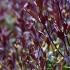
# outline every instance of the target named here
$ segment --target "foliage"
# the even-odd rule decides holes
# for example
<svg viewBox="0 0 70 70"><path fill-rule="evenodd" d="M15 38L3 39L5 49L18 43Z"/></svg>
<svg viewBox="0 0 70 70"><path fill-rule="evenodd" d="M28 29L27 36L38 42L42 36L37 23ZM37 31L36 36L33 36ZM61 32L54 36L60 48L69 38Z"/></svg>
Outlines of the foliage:
<svg viewBox="0 0 70 70"><path fill-rule="evenodd" d="M46 70L48 68L53 68L60 63L67 64L69 67L70 65L70 49L69 51L70 45L70 1L68 0L6 0L2 1L2 0L0 2L0 69L2 70L6 69L4 70Z"/></svg>

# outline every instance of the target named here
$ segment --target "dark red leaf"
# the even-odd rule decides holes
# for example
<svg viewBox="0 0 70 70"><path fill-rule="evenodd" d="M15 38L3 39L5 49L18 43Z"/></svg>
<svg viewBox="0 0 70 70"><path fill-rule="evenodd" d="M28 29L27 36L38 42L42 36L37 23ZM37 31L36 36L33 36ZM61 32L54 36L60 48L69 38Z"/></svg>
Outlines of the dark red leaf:
<svg viewBox="0 0 70 70"><path fill-rule="evenodd" d="M23 30L21 31L25 31L25 20L24 22L23 18L19 18L17 19L19 24L17 25Z"/></svg>
<svg viewBox="0 0 70 70"><path fill-rule="evenodd" d="M3 45L6 46L7 42L9 39L9 37L4 35L3 34L2 39Z"/></svg>
<svg viewBox="0 0 70 70"><path fill-rule="evenodd" d="M68 25L67 32L69 32L70 30L70 25Z"/></svg>
<svg viewBox="0 0 70 70"><path fill-rule="evenodd" d="M45 61L42 56L40 59L40 64L41 70L44 70L45 62Z"/></svg>
<svg viewBox="0 0 70 70"><path fill-rule="evenodd" d="M47 20L47 16L42 16L44 15L39 14L40 20L41 18L41 23L44 24L45 24L45 23Z"/></svg>
<svg viewBox="0 0 70 70"><path fill-rule="evenodd" d="M36 3L39 8L39 11L41 11L43 6L43 0L36 0Z"/></svg>
<svg viewBox="0 0 70 70"><path fill-rule="evenodd" d="M13 33L13 37L17 38L15 37L17 37L17 32L15 30Z"/></svg>
<svg viewBox="0 0 70 70"><path fill-rule="evenodd" d="M14 62L12 60L8 60L8 66L11 68L9 69L14 69Z"/></svg>
<svg viewBox="0 0 70 70"><path fill-rule="evenodd" d="M36 31L34 27L33 26L29 29L33 32L34 35Z"/></svg>
<svg viewBox="0 0 70 70"><path fill-rule="evenodd" d="M45 41L49 46L50 44L50 42L48 37L46 38L44 39L46 39Z"/></svg>
<svg viewBox="0 0 70 70"><path fill-rule="evenodd" d="M27 8L28 9L32 9L33 7L34 6L30 3L28 3Z"/></svg>
<svg viewBox="0 0 70 70"><path fill-rule="evenodd" d="M63 24L64 30L66 32L68 24Z"/></svg>
<svg viewBox="0 0 70 70"><path fill-rule="evenodd" d="M57 32L56 32L58 37L62 40L64 41L64 33L59 31Z"/></svg>
<svg viewBox="0 0 70 70"><path fill-rule="evenodd" d="M22 39L22 43L23 47L25 47L26 41L25 37L23 35Z"/></svg>
<svg viewBox="0 0 70 70"><path fill-rule="evenodd" d="M36 59L36 58L34 54L31 54L31 56L35 61Z"/></svg>

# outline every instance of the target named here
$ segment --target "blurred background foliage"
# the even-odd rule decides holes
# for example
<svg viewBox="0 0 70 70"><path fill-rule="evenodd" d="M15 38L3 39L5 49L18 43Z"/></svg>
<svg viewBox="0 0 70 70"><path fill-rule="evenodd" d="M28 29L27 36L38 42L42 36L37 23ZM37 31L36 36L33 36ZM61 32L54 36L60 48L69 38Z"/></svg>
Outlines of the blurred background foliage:
<svg viewBox="0 0 70 70"><path fill-rule="evenodd" d="M0 69L3 70L60 70L70 70L70 1L68 0L0 0Z"/></svg>

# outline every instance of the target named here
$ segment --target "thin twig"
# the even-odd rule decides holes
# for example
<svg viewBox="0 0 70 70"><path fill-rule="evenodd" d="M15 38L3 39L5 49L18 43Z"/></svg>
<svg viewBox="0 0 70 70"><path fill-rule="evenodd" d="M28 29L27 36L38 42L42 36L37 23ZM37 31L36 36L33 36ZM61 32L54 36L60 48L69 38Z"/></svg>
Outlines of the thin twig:
<svg viewBox="0 0 70 70"><path fill-rule="evenodd" d="M62 14L59 6L59 2L56 0L56 2L59 13L61 19L62 25L62 27L64 23L63 20ZM64 41L65 48L67 55L68 53L68 52L65 40ZM68 37L66 36L67 43L69 44ZM65 34L66 34L65 30L64 33ZM64 37L65 37L65 36L64 35Z"/></svg>
<svg viewBox="0 0 70 70"><path fill-rule="evenodd" d="M49 38L51 42L60 54L64 57L64 55L58 50L51 37L49 33L46 28L46 25L45 28L49 37Z"/></svg>

